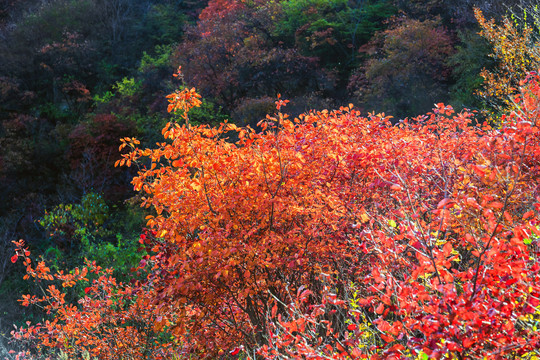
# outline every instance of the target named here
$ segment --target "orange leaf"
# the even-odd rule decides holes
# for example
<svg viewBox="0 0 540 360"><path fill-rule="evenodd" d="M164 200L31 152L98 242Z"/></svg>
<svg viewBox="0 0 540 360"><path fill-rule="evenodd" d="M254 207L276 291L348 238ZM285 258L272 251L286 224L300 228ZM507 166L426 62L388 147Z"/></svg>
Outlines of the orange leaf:
<svg viewBox="0 0 540 360"><path fill-rule="evenodd" d="M443 255L446 257L448 257L451 253L453 249L452 244L449 242L447 242L443 247Z"/></svg>
<svg viewBox="0 0 540 360"><path fill-rule="evenodd" d="M502 209L504 206L504 204L500 202L496 201L491 203L490 202L489 206L495 209Z"/></svg>
<svg viewBox="0 0 540 360"><path fill-rule="evenodd" d="M529 211L524 214L522 219L525 220L526 220L530 218L534 217L535 214L534 211Z"/></svg>

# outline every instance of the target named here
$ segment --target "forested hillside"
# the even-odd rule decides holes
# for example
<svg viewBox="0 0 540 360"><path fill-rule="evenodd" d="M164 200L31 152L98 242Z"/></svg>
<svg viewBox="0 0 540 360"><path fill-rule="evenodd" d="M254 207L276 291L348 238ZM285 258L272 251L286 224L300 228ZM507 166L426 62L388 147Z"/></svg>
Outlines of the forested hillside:
<svg viewBox="0 0 540 360"><path fill-rule="evenodd" d="M0 199L0 335L8 359L428 359L509 358L537 359L540 355L540 265L538 261L540 232L540 75L540 11L534 1L407 0L0 0Z"/></svg>

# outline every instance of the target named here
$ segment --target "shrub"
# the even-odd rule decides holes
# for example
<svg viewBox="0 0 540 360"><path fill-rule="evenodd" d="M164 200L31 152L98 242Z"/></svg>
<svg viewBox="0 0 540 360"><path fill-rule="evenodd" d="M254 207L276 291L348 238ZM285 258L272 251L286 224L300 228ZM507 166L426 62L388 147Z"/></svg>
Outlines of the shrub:
<svg viewBox="0 0 540 360"><path fill-rule="evenodd" d="M90 265L69 275L51 275L43 262L33 267L21 242L13 261L22 256L29 275L42 280L59 280L68 286L84 280L89 269L100 275L77 306L66 304L59 288L49 287L44 298L25 296L22 304L49 302L45 309L55 314L53 321L16 331L18 339L37 341L38 345L78 354L84 350L108 360L116 357L110 350L115 341L122 345L122 356L171 356L172 351L182 357L213 358L226 355L282 359L417 358L507 358L538 356L540 338L536 328L540 315L539 211L540 129L537 116L540 103L540 76L532 73L521 85L517 110L505 116L500 129L471 125L475 114L466 112L455 114L452 108L441 103L430 113L392 126L388 117L372 114L364 117L350 105L335 111L312 112L291 120L280 110L288 101L277 99L277 114L260 123L262 132L225 123L216 128L191 125L186 114L182 123L169 123L162 131L165 140L152 149L141 149L137 139L124 138L122 148L131 149L116 165L141 165L132 185L142 194L142 205L155 213L145 217L150 231L141 235L140 241L149 252L139 266L150 270L146 280L134 286L117 284L111 276ZM169 95L170 111L200 106L199 95L191 88ZM239 139L234 143L225 140L229 132Z"/></svg>

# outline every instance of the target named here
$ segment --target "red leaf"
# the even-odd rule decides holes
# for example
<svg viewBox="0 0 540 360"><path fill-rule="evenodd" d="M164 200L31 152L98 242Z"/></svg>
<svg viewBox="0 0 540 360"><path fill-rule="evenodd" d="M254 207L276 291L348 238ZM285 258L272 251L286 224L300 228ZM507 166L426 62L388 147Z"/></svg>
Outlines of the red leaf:
<svg viewBox="0 0 540 360"><path fill-rule="evenodd" d="M92 287L86 287L84 290L85 294L88 294L90 292L91 288Z"/></svg>
<svg viewBox="0 0 540 360"><path fill-rule="evenodd" d="M437 208L438 209L442 208L449 204L449 203L453 201L452 200L448 198L446 198L442 200L438 203Z"/></svg>
<svg viewBox="0 0 540 360"><path fill-rule="evenodd" d="M348 330L353 331L357 329L357 325L355 324L349 324L347 327Z"/></svg>
<svg viewBox="0 0 540 360"><path fill-rule="evenodd" d="M479 166L473 165L472 168L475 173L481 178L485 176L485 172L483 168Z"/></svg>
<svg viewBox="0 0 540 360"><path fill-rule="evenodd" d="M468 348L472 346L474 343L474 341L470 339L466 338L463 340L463 344L464 348Z"/></svg>
<svg viewBox="0 0 540 360"><path fill-rule="evenodd" d="M17 259L18 259L18 255L16 254L11 257L11 261L12 263L16 263Z"/></svg>
<svg viewBox="0 0 540 360"><path fill-rule="evenodd" d="M277 311L277 304L274 304L274 305L271 311L272 317L273 318L275 318Z"/></svg>
<svg viewBox="0 0 540 360"><path fill-rule="evenodd" d="M239 354L241 350L239 347L237 347L231 351L230 354L230 355L235 356Z"/></svg>

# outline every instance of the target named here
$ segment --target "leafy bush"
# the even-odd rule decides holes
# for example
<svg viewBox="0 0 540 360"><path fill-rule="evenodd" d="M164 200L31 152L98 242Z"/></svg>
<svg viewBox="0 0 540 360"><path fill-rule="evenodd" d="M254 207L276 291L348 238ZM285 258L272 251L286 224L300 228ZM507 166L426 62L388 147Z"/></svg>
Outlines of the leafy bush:
<svg viewBox="0 0 540 360"><path fill-rule="evenodd" d="M86 352L101 359L134 358L212 358L230 356L273 359L428 358L531 358L539 355L540 335L536 328L540 318L540 166L540 75L533 73L521 82L520 92L514 99L517 110L505 115L499 128L475 124L473 112L455 113L451 107L440 103L428 114L392 125L387 116L371 114L365 117L351 105L332 111L311 112L292 120L280 110L288 102L278 97L276 114L260 124L262 132L225 123L218 127L194 126L187 121L190 109L201 105L200 96L194 89L182 89L168 96L170 111L182 110L185 123L168 123L161 133L165 139L153 148L141 148L138 139L123 137L121 148L130 150L115 165L140 166L132 182L135 190L141 193L142 206L153 210L146 218L148 229L138 239L147 252L137 268L148 274L145 280L122 285L111 276L112 270L104 270L92 263L68 273L52 272L44 262L33 263L22 241L16 242L17 250L11 261L23 260L28 276L43 282L58 281L62 289L50 284L42 296L24 295L22 305L41 304L54 318L50 321L17 329L13 335L29 348L22 356L47 349L74 357ZM67 303L63 289L87 283L78 305ZM234 143L226 141L229 134L239 139ZM90 284L89 272L98 276Z"/></svg>
<svg viewBox="0 0 540 360"><path fill-rule="evenodd" d="M84 195L79 204L61 204L55 207L52 211L46 212L44 216L39 220L39 224L46 229L51 240L62 247L70 247L77 246L82 239L91 236L95 236L103 231L103 226L106 220L109 216L109 208L100 194L93 193L89 193Z"/></svg>
<svg viewBox="0 0 540 360"><path fill-rule="evenodd" d="M173 49L173 45L168 46L156 46L155 51L156 55L153 57L146 52L147 51L143 52L143 56L140 63L138 70L141 73L153 68L166 67L170 66L170 59Z"/></svg>
<svg viewBox="0 0 540 360"><path fill-rule="evenodd" d="M119 96L126 97L132 97L139 93L141 89L141 82L137 81L133 78L124 78L115 84L113 88Z"/></svg>
<svg viewBox="0 0 540 360"><path fill-rule="evenodd" d="M85 236L81 239L81 243L80 258L92 259L98 265L104 268L108 268L113 269L113 276L120 281L129 281L133 279L131 272L132 269L138 266L140 261L145 254L137 250L141 247L134 238L125 239L122 234L116 234L116 242L103 241L99 242Z"/></svg>
<svg viewBox="0 0 540 360"><path fill-rule="evenodd" d="M540 20L540 14L537 7L529 6L526 10L530 10L533 21L533 26L527 25L527 21L519 22L506 17L502 20L502 24L496 24L494 19L487 20L479 9L475 9L475 15L481 28L480 34L492 45L494 51L489 55L495 59L497 66L493 69L483 69L481 75L485 81L478 93L490 106L492 115L514 110L513 96L518 92L519 82L531 71L536 71L540 65L540 54L538 47L540 40L535 32L537 25ZM495 122L499 120L491 118Z"/></svg>

